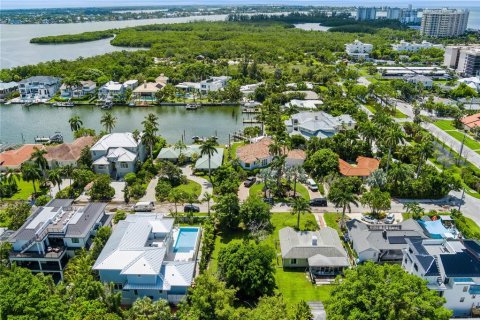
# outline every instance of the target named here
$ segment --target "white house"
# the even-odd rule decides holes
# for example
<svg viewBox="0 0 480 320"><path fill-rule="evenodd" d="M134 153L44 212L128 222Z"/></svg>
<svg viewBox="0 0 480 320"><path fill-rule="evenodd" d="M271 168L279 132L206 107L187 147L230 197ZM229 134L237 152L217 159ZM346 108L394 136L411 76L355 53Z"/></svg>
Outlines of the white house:
<svg viewBox="0 0 480 320"><path fill-rule="evenodd" d="M35 76L23 80L19 82L19 86L20 96L21 100L28 101L48 100L52 98L58 90L60 85L60 78L48 76Z"/></svg>
<svg viewBox="0 0 480 320"><path fill-rule="evenodd" d="M287 120L285 120L285 124L290 135L297 134L301 135L307 139L314 136L323 139L334 135L341 130L346 129L353 129L357 122L349 115L343 115L336 117L322 111L313 112L309 111L307 112L301 112L293 115Z"/></svg>
<svg viewBox="0 0 480 320"><path fill-rule="evenodd" d="M464 83L471 88L479 92L480 92L480 76L476 76L478 77L463 78L458 80L459 83Z"/></svg>
<svg viewBox="0 0 480 320"><path fill-rule="evenodd" d="M102 226L109 225L112 217L105 214L106 203L91 203L84 207L76 207L71 199L54 199L45 205L37 208L20 228L12 234L8 240L14 245L9 257L11 262L28 269L35 273L41 272L52 275L57 280L63 279L63 271L69 258L73 256L75 251L84 248L88 249L92 243L97 230Z"/></svg>
<svg viewBox="0 0 480 320"><path fill-rule="evenodd" d="M125 92L125 88L122 83L111 81L109 81L101 87L98 91L98 96L100 100L109 100L120 97Z"/></svg>
<svg viewBox="0 0 480 320"><path fill-rule="evenodd" d="M86 81L80 81L79 85L73 86L69 86L64 83L61 85L60 90L60 94L62 98L81 98L87 95L91 95L91 94L95 93L96 87L96 83L90 80Z"/></svg>
<svg viewBox="0 0 480 320"><path fill-rule="evenodd" d="M480 244L474 240L457 240L435 239L422 240L418 241L407 239L407 246L403 251L402 267L408 272L420 277L428 282L427 285L430 289L438 292L438 294L446 299L445 307L453 311L453 317L469 317L473 314L479 315L480 311Z"/></svg>
<svg viewBox="0 0 480 320"><path fill-rule="evenodd" d="M363 43L360 40L356 40L352 43L345 44L346 52L349 56L359 59L365 59L369 57L369 52L370 54L373 49L373 45L371 44Z"/></svg>
<svg viewBox="0 0 480 320"><path fill-rule="evenodd" d="M137 162L143 162L146 155L145 147L141 141L136 141L132 133L112 133L104 136L90 148L93 161L93 169L96 173L109 174L114 180L122 177L126 174L135 171Z"/></svg>
<svg viewBox="0 0 480 320"><path fill-rule="evenodd" d="M214 91L212 92L223 90L226 86L231 77L227 76L220 76L218 77L210 77L209 79L201 81L200 84L200 89L203 94L205 94L211 91Z"/></svg>
<svg viewBox="0 0 480 320"><path fill-rule="evenodd" d="M132 304L137 298L149 297L153 300L164 299L171 303L177 304L183 299L194 278L197 253L201 235L201 229L197 227L174 227L174 218L164 218L162 214L152 213L138 213L134 215L128 215L125 220L119 221L111 236L94 264L93 269L98 271L101 281L107 283L113 283L115 289L121 292L122 298L122 304Z"/></svg>
<svg viewBox="0 0 480 320"><path fill-rule="evenodd" d="M424 88L431 88L433 85L433 80L429 77L422 75L416 75L414 76L409 76L405 77L405 80L410 83L412 83L416 85L420 84L423 85Z"/></svg>
<svg viewBox="0 0 480 320"><path fill-rule="evenodd" d="M317 99L313 100L304 100L294 99L289 102L285 104L285 107L294 107L299 109L303 109L316 110L323 105L323 101Z"/></svg>
<svg viewBox="0 0 480 320"><path fill-rule="evenodd" d="M397 51L401 51L416 52L423 49L436 48L441 49L445 48L440 44L433 44L425 40L420 43L411 42L407 42L403 40L402 40L398 43L390 45L392 46L392 50Z"/></svg>
<svg viewBox="0 0 480 320"><path fill-rule="evenodd" d="M244 85L240 87L240 91L242 94L242 95L246 97L254 93L257 88L264 84L264 82L258 82L260 83L250 84Z"/></svg>
<svg viewBox="0 0 480 320"><path fill-rule="evenodd" d="M123 86L125 87L125 91L127 89L134 90L138 85L138 80L134 79L130 80L128 80L123 83Z"/></svg>
<svg viewBox="0 0 480 320"><path fill-rule="evenodd" d="M272 161L273 157L270 153L269 147L273 142L271 138L267 137L263 137L263 138L253 143L238 147L236 153L236 155L240 165L246 170L250 170L267 167ZM303 150L295 149L293 150L286 150L286 166L289 167L302 166L306 158L306 154Z"/></svg>

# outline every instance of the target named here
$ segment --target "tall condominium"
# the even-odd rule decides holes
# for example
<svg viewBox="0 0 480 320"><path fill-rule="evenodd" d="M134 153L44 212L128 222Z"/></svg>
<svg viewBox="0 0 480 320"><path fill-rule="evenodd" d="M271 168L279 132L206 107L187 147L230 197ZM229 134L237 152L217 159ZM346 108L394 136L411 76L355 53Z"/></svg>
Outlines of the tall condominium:
<svg viewBox="0 0 480 320"><path fill-rule="evenodd" d="M469 77L476 76L480 75L480 46L448 46L445 50L444 61L444 65L451 68L455 69L457 73L463 76Z"/></svg>
<svg viewBox="0 0 480 320"><path fill-rule="evenodd" d="M376 8L374 7L360 7L358 8L357 9L356 20L361 21L371 20L375 20L376 18Z"/></svg>
<svg viewBox="0 0 480 320"><path fill-rule="evenodd" d="M436 10L425 10L423 13L420 32L423 35L434 37L444 37L459 36L464 34L467 27L469 12L468 10L442 9Z"/></svg>

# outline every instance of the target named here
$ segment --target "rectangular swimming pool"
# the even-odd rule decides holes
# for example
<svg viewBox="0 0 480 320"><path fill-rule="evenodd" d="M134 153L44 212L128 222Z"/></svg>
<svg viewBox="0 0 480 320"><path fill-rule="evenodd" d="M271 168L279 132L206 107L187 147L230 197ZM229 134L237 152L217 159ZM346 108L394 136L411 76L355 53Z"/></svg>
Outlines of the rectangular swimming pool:
<svg viewBox="0 0 480 320"><path fill-rule="evenodd" d="M179 232L176 240L174 248L174 252L190 252L190 251L195 249L195 244L196 246L197 239L199 232L199 228L191 227L181 227L180 229L179 227Z"/></svg>

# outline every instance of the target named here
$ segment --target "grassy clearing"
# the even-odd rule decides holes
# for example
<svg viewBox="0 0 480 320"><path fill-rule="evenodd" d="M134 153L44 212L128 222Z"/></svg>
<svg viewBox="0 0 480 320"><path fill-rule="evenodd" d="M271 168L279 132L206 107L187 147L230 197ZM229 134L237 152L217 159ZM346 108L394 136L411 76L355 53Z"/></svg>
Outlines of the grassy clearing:
<svg viewBox="0 0 480 320"><path fill-rule="evenodd" d="M465 218L465 224L466 224L468 229L473 233L479 233L480 235L480 226L476 224L473 220L467 217L463 217Z"/></svg>
<svg viewBox="0 0 480 320"><path fill-rule="evenodd" d="M264 194L262 190L264 185L263 183L257 183L250 187L249 192L250 195L256 195L263 198ZM302 185L298 183L297 184L296 189L297 193L301 195L304 199L310 200L310 196L308 190ZM275 203L276 202L286 202L290 199L280 198L274 198ZM293 183L291 187L293 191Z"/></svg>
<svg viewBox="0 0 480 320"><path fill-rule="evenodd" d="M466 138L464 133L459 131L452 125L452 121L444 120L441 120L434 122L435 125L444 131L457 140L461 142L465 139L465 146L473 150L478 150L480 149L480 143L471 138L467 135ZM479 151L475 152L480 153Z"/></svg>
<svg viewBox="0 0 480 320"><path fill-rule="evenodd" d="M433 123L438 127L443 130L456 130L456 129L453 125L453 121L449 120L439 120Z"/></svg>
<svg viewBox="0 0 480 320"><path fill-rule="evenodd" d="M276 272L275 277L278 290L283 296L286 303L290 307L302 300L307 301L312 301L317 300L325 302L328 298L333 287L332 285L318 286L312 285L306 274L303 270L289 269L283 269L282 265L278 235L279 230L287 226L295 227L296 223L296 216L289 213L273 213L271 220L274 229L271 234L262 241L268 244L274 248L278 254L274 262L276 266ZM232 241L241 241L247 237L248 233L242 230L232 232L222 232L216 237L215 247L209 267L209 272L216 273L218 269L217 265L219 252L223 246ZM315 230L317 226L314 215L309 213L300 216L300 230Z"/></svg>
<svg viewBox="0 0 480 320"><path fill-rule="evenodd" d="M13 195L12 197L8 198L4 198L4 200L28 200L30 197L34 192L34 190L32 182L30 182L24 181L20 176L17 182L18 188L18 192ZM36 191L39 193L45 193L45 190L41 190L40 187L38 180L37 182L36 180L35 185Z"/></svg>
<svg viewBox="0 0 480 320"><path fill-rule="evenodd" d="M397 109L395 111L394 118L408 118L408 116L401 112Z"/></svg>
<svg viewBox="0 0 480 320"><path fill-rule="evenodd" d="M190 180L188 180L187 184L183 184L174 188L185 192L191 194L193 194L198 197L199 195L200 197L201 189L201 185L198 183L194 181Z"/></svg>
<svg viewBox="0 0 480 320"><path fill-rule="evenodd" d="M323 217L327 226L332 228L336 230L340 234L338 235L342 235L342 233L339 227L339 222L341 218L341 214L333 213L324 213Z"/></svg>

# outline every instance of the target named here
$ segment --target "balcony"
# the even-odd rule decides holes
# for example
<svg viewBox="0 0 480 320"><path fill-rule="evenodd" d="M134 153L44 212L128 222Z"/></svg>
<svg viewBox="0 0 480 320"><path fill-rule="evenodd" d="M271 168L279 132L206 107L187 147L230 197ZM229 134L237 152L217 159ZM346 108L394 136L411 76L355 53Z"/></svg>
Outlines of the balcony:
<svg viewBox="0 0 480 320"><path fill-rule="evenodd" d="M10 258L13 259L22 259L35 258L54 259L58 259L62 257L65 253L66 249L64 246L56 246L54 247L48 247L46 252L44 254L37 252L22 252L24 253L14 251L10 253Z"/></svg>

